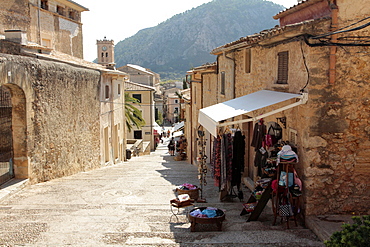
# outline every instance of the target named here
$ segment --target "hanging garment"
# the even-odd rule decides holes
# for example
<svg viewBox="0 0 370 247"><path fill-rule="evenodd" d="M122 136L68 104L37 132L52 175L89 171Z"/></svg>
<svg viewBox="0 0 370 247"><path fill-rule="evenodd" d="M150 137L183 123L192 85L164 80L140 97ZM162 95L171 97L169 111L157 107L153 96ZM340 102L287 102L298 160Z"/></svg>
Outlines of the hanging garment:
<svg viewBox="0 0 370 247"><path fill-rule="evenodd" d="M268 152L261 153L260 150L257 150L255 154L254 165L254 166L258 168L257 175L261 177L263 173L262 174L262 169L265 165L267 161L268 156Z"/></svg>
<svg viewBox="0 0 370 247"><path fill-rule="evenodd" d="M259 122L255 124L253 136L251 144L251 146L255 148L255 151L259 150L263 145L264 139L266 132L266 125L263 124L263 122Z"/></svg>
<svg viewBox="0 0 370 247"><path fill-rule="evenodd" d="M231 181L232 175L232 160L233 154L232 147L232 137L231 133L225 133L223 135L221 149L222 149L221 162L221 181L220 179L221 190L228 189L227 186L227 182Z"/></svg>
<svg viewBox="0 0 370 247"><path fill-rule="evenodd" d="M213 149L211 163L211 174L214 181L215 186L219 187L220 186L221 168L221 137L219 136L216 137L218 138L214 138L213 145Z"/></svg>
<svg viewBox="0 0 370 247"><path fill-rule="evenodd" d="M241 134L243 133L241 131L237 131L234 136L233 145L233 149L232 170L232 176L231 185L234 186L238 186L238 190L239 189L241 182L241 178L242 174L244 171L244 166L245 146L245 136Z"/></svg>

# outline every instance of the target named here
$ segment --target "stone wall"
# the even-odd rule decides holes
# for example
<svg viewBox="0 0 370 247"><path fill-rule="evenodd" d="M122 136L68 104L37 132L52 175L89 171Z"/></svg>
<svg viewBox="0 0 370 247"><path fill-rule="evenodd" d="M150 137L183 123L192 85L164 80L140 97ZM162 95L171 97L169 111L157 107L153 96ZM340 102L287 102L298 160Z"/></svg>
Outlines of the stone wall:
<svg viewBox="0 0 370 247"><path fill-rule="evenodd" d="M309 47L301 40L292 40L280 43L267 47L252 47L252 73L244 73L244 60L245 52L241 50L235 53L236 69L236 98L262 89L266 89L285 92L298 93L303 88L310 94L308 103L266 118L264 122L275 121L277 117L287 117L287 128L283 130L284 140L289 140L290 130L297 131L297 143L300 160L297 170L303 181L304 187L303 204L306 215L317 214L370 213L368 205L370 197L368 177L370 172L370 140L369 122L370 116L369 106L370 98L370 73L368 69L369 60L367 47L349 47L337 50L336 75L336 81L334 85L330 85L328 81L329 55L329 47ZM277 53L281 51L289 51L289 75L288 84L284 85L275 84L277 75ZM257 111L256 115L278 108L277 105ZM324 22L317 27L324 33L328 22ZM362 36L369 36L368 32L362 31L355 34Z"/></svg>
<svg viewBox="0 0 370 247"><path fill-rule="evenodd" d="M9 29L16 30L20 30L27 31L30 24L29 5L28 1L6 0L0 0L0 34L4 35L4 31Z"/></svg>
<svg viewBox="0 0 370 247"><path fill-rule="evenodd" d="M100 121L99 84L100 72L93 70L71 66L67 64L26 57L15 56L2 54L0 65L0 84L5 86L16 85L24 92L26 113L23 120L26 124L26 131L23 137L27 141L26 152L28 163L28 175L31 182L40 182L100 167Z"/></svg>
<svg viewBox="0 0 370 247"><path fill-rule="evenodd" d="M369 121L370 117L369 105L370 95L370 73L368 67L370 57L364 56L370 49L362 47L347 47L343 49L338 49L336 57L336 82L332 85L317 83L313 84L310 91L316 96L313 100L316 107L314 114L316 121L311 123L310 131L315 143L321 143L319 147L309 150L315 154L310 159L311 163L307 170L308 184L312 189L310 196L313 202L309 207L312 212L319 206L325 212L370 213L368 204L370 200L369 183L368 179L370 172L370 154L368 150L370 143ZM369 36L368 32L363 32L361 36Z"/></svg>

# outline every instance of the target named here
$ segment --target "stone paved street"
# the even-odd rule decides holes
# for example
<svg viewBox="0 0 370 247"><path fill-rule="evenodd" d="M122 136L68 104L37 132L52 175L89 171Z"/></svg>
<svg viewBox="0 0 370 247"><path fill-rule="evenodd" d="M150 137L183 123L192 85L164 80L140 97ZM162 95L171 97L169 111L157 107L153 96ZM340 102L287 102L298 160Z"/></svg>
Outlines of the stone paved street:
<svg viewBox="0 0 370 247"><path fill-rule="evenodd" d="M147 156L134 157L128 162L34 185L30 185L0 201L0 246L188 246L323 246L322 242L309 230L301 226L295 227L292 221L289 231L283 223L272 226L272 210L267 206L257 222L246 222L246 216L240 216L242 205L238 198L228 202L219 202L217 188L213 184L212 180L208 177L208 184L203 191L204 196L208 202L203 204L197 203L196 206L210 206L224 209L226 213L226 219L223 224L222 232L218 232L215 225L197 225L196 232L190 232L190 224L184 215L180 215L178 221L171 214L169 201L175 198L174 190L178 184L187 183L198 184L196 167L181 161L174 161L172 156L167 154L166 142L158 147L157 151ZM244 187L245 200L250 192Z"/></svg>

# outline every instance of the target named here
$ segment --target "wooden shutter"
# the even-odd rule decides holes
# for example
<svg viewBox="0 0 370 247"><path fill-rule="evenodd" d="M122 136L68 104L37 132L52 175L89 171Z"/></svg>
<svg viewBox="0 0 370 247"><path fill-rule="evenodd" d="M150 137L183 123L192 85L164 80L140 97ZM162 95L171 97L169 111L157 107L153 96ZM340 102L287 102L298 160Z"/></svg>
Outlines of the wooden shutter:
<svg viewBox="0 0 370 247"><path fill-rule="evenodd" d="M287 84L288 82L288 69L289 59L289 55L288 51L283 51L285 52L279 52L278 55L278 74L277 83L280 84Z"/></svg>
<svg viewBox="0 0 370 247"><path fill-rule="evenodd" d="M223 72L225 71L221 72L221 86L220 84L221 88L220 93L223 95L225 95L225 72Z"/></svg>
<svg viewBox="0 0 370 247"><path fill-rule="evenodd" d="M246 49L245 52L245 73L251 73L251 49Z"/></svg>

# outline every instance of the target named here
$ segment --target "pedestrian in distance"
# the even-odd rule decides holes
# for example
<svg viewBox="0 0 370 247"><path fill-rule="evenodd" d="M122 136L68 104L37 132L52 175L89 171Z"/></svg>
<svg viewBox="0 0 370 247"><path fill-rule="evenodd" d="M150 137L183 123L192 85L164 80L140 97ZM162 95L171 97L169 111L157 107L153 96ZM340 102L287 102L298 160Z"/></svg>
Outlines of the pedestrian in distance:
<svg viewBox="0 0 370 247"><path fill-rule="evenodd" d="M168 149L171 156L174 156L175 150L175 142L173 136L168 145Z"/></svg>

